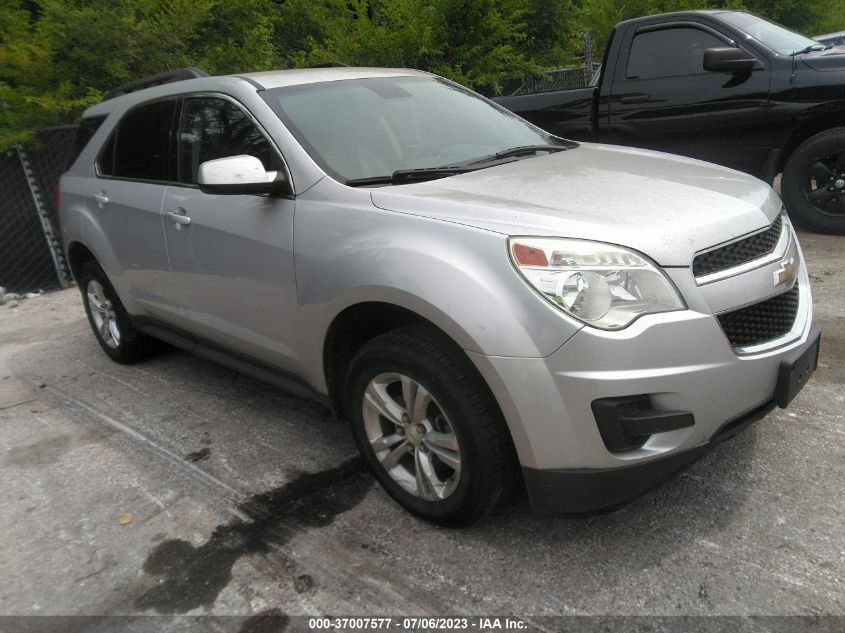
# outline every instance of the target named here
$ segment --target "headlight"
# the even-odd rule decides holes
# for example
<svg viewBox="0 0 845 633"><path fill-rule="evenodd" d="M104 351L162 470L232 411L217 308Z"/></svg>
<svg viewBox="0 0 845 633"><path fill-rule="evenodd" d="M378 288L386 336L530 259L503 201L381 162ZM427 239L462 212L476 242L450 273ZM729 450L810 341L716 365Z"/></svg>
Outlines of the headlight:
<svg viewBox="0 0 845 633"><path fill-rule="evenodd" d="M508 241L512 262L528 282L543 296L571 316L592 326L608 330L622 329L642 315L686 309L685 304L668 278L651 263L637 253L618 246L596 242L556 238L510 237Z"/></svg>

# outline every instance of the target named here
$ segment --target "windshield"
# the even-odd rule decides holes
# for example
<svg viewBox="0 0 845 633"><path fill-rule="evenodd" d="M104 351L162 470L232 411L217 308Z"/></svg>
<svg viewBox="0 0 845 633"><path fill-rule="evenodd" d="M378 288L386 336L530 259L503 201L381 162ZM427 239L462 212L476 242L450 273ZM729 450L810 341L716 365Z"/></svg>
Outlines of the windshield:
<svg viewBox="0 0 845 633"><path fill-rule="evenodd" d="M472 92L439 78L412 76L342 80L286 87L265 91L262 95L313 159L330 174L342 182L385 176L401 170L434 168L469 162L517 147L532 146L558 146L554 138L512 114L489 103Z"/></svg>
<svg viewBox="0 0 845 633"><path fill-rule="evenodd" d="M727 12L720 15L727 22L731 24L752 38L758 41L778 54L789 55L813 47L821 48L819 42L794 32L784 27L748 13L740 12Z"/></svg>

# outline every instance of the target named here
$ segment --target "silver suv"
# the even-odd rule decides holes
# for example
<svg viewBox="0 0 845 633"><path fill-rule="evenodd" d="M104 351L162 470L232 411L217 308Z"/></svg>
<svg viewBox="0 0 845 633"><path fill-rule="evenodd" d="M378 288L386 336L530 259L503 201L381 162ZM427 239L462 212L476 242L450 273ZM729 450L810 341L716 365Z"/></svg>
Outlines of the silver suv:
<svg viewBox="0 0 845 633"><path fill-rule="evenodd" d="M521 479L538 511L577 514L612 508L640 493L779 405L786 408L818 363L819 333L812 326L810 286L800 247L778 196L760 180L715 165L647 151L557 139L459 85L429 74L403 69L324 68L213 77L188 69L127 86L83 114L76 158L60 183L63 241L93 329L104 352L119 363L138 361L160 339L319 400L347 419L364 459L388 493L409 510L440 525L467 525L503 503Z"/></svg>

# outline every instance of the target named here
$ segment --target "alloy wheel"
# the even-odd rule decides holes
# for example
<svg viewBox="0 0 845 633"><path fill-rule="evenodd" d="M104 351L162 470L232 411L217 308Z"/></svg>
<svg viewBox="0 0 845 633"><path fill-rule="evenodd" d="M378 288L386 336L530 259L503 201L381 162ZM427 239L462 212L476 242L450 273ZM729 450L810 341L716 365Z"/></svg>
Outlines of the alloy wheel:
<svg viewBox="0 0 845 633"><path fill-rule="evenodd" d="M408 492L424 500L436 501L448 498L456 489L461 473L461 447L451 424L440 406L427 389L417 381L401 373L392 372L379 374L370 381L364 392L363 419L367 438L378 461L392 479Z"/></svg>
<svg viewBox="0 0 845 633"><path fill-rule="evenodd" d="M108 347L116 349L119 345L121 336L117 321L117 316L111 301L107 298L102 284L96 280L90 280L87 286L87 301L97 334Z"/></svg>

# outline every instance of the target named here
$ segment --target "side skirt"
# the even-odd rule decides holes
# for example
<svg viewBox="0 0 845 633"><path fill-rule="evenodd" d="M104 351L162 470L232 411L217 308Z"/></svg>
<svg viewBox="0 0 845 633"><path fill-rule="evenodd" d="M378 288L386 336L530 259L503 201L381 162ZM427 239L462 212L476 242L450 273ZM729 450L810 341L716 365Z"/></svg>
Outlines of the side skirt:
<svg viewBox="0 0 845 633"><path fill-rule="evenodd" d="M225 347L155 319L147 317L132 317L134 322L140 330L149 335L192 354L202 357L295 395L312 401L331 410L331 404L328 396L317 391L299 376Z"/></svg>

